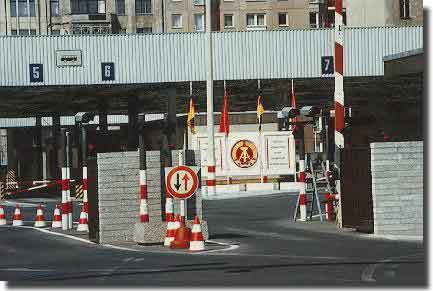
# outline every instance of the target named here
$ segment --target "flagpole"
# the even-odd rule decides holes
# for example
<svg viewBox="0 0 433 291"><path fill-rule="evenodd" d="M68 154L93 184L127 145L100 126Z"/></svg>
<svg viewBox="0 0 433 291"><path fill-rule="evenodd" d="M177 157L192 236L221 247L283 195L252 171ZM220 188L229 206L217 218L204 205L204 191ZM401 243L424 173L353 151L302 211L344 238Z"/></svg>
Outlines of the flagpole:
<svg viewBox="0 0 433 291"><path fill-rule="evenodd" d="M261 127L263 115L260 118L259 139L259 146L260 164L259 162L260 168L260 178L262 184L264 182L263 173L263 167L262 150L262 129ZM262 80L258 79L258 86L259 96L261 96L261 81Z"/></svg>
<svg viewBox="0 0 433 291"><path fill-rule="evenodd" d="M208 144L207 167L207 192L209 196L214 196L216 191L215 190L216 181L215 168L215 152L214 129L214 110L213 81L213 61L212 40L212 36L211 27L212 23L211 14L211 0L206 0L206 26L207 46L208 56L206 60L207 64L207 132Z"/></svg>
<svg viewBox="0 0 433 291"><path fill-rule="evenodd" d="M227 184L230 184L230 176L228 164L228 152L229 154L228 145L228 128L226 128L225 135L224 140L225 138L225 160L226 176L226 180ZM226 82L224 79L224 99L226 95ZM228 111L227 114L227 118L229 114L229 112ZM227 121L226 122L227 124Z"/></svg>

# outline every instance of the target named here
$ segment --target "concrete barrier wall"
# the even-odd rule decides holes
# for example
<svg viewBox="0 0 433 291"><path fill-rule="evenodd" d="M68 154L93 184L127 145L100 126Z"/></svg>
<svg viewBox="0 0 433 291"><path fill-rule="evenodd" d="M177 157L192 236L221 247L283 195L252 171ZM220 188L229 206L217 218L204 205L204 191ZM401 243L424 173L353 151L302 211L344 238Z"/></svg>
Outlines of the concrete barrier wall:
<svg viewBox="0 0 433 291"><path fill-rule="evenodd" d="M421 237L423 234L423 142L388 142L384 143L371 143L371 159L372 191L374 224L374 233L380 235L400 235Z"/></svg>
<svg viewBox="0 0 433 291"><path fill-rule="evenodd" d="M139 221L139 164L138 151L130 152L101 153L97 155L98 167L98 184L99 206L99 231L100 243L108 243L116 241L132 241L134 224ZM161 221L161 207L160 152L158 151L149 151L147 154L147 173L149 216L150 220Z"/></svg>

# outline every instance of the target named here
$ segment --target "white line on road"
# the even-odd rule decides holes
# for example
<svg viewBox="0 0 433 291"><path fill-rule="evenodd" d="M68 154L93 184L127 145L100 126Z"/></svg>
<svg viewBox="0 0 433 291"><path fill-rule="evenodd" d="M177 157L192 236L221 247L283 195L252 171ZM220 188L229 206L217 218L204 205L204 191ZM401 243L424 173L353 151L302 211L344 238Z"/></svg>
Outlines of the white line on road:
<svg viewBox="0 0 433 291"><path fill-rule="evenodd" d="M48 229L39 228L28 226L7 226L10 227L14 227L31 229L39 231L45 233L47 233L59 236L68 238L79 241L91 244L95 244L94 242L81 238L66 234L62 233L60 233L48 230Z"/></svg>

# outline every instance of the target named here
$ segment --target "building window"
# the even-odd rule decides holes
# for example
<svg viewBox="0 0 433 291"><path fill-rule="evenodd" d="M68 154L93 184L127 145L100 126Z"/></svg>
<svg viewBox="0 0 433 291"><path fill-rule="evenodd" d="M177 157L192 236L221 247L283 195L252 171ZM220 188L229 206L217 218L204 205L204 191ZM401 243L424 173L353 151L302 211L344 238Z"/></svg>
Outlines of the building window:
<svg viewBox="0 0 433 291"><path fill-rule="evenodd" d="M204 14L195 14L194 17L194 30L197 31L204 31L205 25Z"/></svg>
<svg viewBox="0 0 433 291"><path fill-rule="evenodd" d="M231 14L225 14L224 17L224 27L226 28L230 28L234 27L233 20L233 15Z"/></svg>
<svg viewBox="0 0 433 291"><path fill-rule="evenodd" d="M59 4L59 0L51 0L50 3L50 10L51 16L57 17L55 16L60 16Z"/></svg>
<svg viewBox="0 0 433 291"><path fill-rule="evenodd" d="M119 15L125 15L125 0L116 0L116 14Z"/></svg>
<svg viewBox="0 0 433 291"><path fill-rule="evenodd" d="M19 35L21 36L36 35L36 30L32 29L31 30L25 29L20 29L19 31ZM17 30L11 30L11 34L13 35L17 35Z"/></svg>
<svg viewBox="0 0 433 291"><path fill-rule="evenodd" d="M310 18L309 16L310 22L309 20L310 24L310 28L319 28L319 24L318 19L319 13L317 12L310 12Z"/></svg>
<svg viewBox="0 0 433 291"><path fill-rule="evenodd" d="M135 0L136 8L136 15L148 14L152 13L152 9L151 4L152 6L151 0Z"/></svg>
<svg viewBox="0 0 433 291"><path fill-rule="evenodd" d="M139 27L141 28L137 28L136 31L137 33L144 34L151 34L152 32L152 27Z"/></svg>
<svg viewBox="0 0 433 291"><path fill-rule="evenodd" d="M60 35L60 30L56 30L52 29L51 31L51 35Z"/></svg>
<svg viewBox="0 0 433 291"><path fill-rule="evenodd" d="M279 26L288 26L289 24L289 22L288 13L279 13L278 16L278 22Z"/></svg>
<svg viewBox="0 0 433 291"><path fill-rule="evenodd" d="M173 14L171 18L172 20L172 28L182 28L182 16L179 14Z"/></svg>
<svg viewBox="0 0 433 291"><path fill-rule="evenodd" d="M72 14L105 14L105 0L71 0L71 8Z"/></svg>
<svg viewBox="0 0 433 291"><path fill-rule="evenodd" d="M400 18L402 19L406 19L410 18L410 1L408 0L399 0L400 4Z"/></svg>
<svg viewBox="0 0 433 291"><path fill-rule="evenodd" d="M199 6L205 5L204 4L204 0L194 0L194 5Z"/></svg>
<svg viewBox="0 0 433 291"><path fill-rule="evenodd" d="M247 14L247 28L254 29L262 29L266 28L265 15L266 14Z"/></svg>
<svg viewBox="0 0 433 291"><path fill-rule="evenodd" d="M11 14L12 18L17 16L17 1L18 3L18 16L21 17L34 17L35 15L35 0L29 0L29 5L27 5L27 0L10 0L10 4Z"/></svg>

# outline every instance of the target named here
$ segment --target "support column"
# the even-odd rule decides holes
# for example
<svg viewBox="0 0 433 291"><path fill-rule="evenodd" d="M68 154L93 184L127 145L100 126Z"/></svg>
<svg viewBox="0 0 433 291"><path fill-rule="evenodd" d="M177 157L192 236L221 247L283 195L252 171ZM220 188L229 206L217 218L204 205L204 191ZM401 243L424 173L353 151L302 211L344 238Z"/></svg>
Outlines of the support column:
<svg viewBox="0 0 433 291"><path fill-rule="evenodd" d="M128 150L132 151L136 151L138 146L138 142L137 121L137 112L138 102L137 97L130 97L128 100Z"/></svg>
<svg viewBox="0 0 433 291"><path fill-rule="evenodd" d="M147 191L147 170L146 160L145 137L144 129L145 125L145 113L140 113L138 117L139 131L139 173L140 181L139 179L140 195L140 202L139 219L141 223L145 223L149 222L149 216L147 198L148 200Z"/></svg>
<svg viewBox="0 0 433 291"><path fill-rule="evenodd" d="M42 137L42 130L41 117L36 117L36 122L35 127L33 132L32 151L32 173L31 175L33 180L38 180L42 178L42 145L41 141Z"/></svg>
<svg viewBox="0 0 433 291"><path fill-rule="evenodd" d="M82 175L83 195L83 207L84 211L88 216L88 193L87 188L88 190L87 175L87 135L86 128L84 124L81 124L81 144L82 164Z"/></svg>
<svg viewBox="0 0 433 291"><path fill-rule="evenodd" d="M67 182L66 188L66 192L68 207L67 205L68 215L68 229L72 229L73 222L72 219L72 215L73 207L70 190L70 180L71 176L70 172L71 168L71 162L72 154L71 156L72 148L72 135L70 131L66 131L66 184Z"/></svg>
<svg viewBox="0 0 433 291"><path fill-rule="evenodd" d="M207 131L208 145L207 168L207 187L208 195L212 196L215 195L216 178L215 171L215 158L214 123L214 110L213 81L213 72L212 31L211 33L212 27L212 11L211 0L206 0L206 36L207 44L206 48L207 52L206 64L207 66L207 79L206 83L207 91Z"/></svg>
<svg viewBox="0 0 433 291"><path fill-rule="evenodd" d="M175 88L169 88L171 89L167 89L166 94L168 99L167 114L166 132L167 136L169 150L172 150L181 148L181 146L177 144L177 133L176 135L177 129L177 116L176 118L177 109L176 98L177 100L176 92Z"/></svg>
<svg viewBox="0 0 433 291"><path fill-rule="evenodd" d="M62 229L67 231L68 227L68 209L69 203L68 205L67 189L69 185L67 182L66 158L65 151L66 153L66 129L61 129L60 142L61 148L60 152L61 170L61 178L62 184L61 182L62 188L61 186L62 192L62 205L61 209L62 215Z"/></svg>
<svg viewBox="0 0 433 291"><path fill-rule="evenodd" d="M52 155L53 160L50 162L51 172L51 178L57 181L61 179L61 170L63 161L61 152L63 147L62 138L62 134L60 126L60 115L56 115L52 117L52 122L51 137L53 154Z"/></svg>

